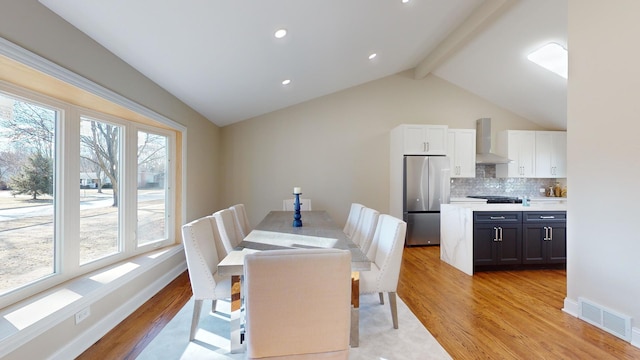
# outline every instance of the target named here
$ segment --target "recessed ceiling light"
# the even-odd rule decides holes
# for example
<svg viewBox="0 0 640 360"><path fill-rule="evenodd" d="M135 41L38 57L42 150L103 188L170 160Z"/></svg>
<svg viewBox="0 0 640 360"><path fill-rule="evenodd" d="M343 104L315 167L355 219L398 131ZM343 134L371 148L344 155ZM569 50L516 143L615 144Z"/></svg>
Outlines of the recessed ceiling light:
<svg viewBox="0 0 640 360"><path fill-rule="evenodd" d="M370 60L372 60L377 57L377 54L375 53L373 53L369 55L368 58Z"/></svg>
<svg viewBox="0 0 640 360"><path fill-rule="evenodd" d="M406 3L405 4L409 2L409 0L402 0L402 3Z"/></svg>
<svg viewBox="0 0 640 360"><path fill-rule="evenodd" d="M282 85L288 85L292 82L291 81L290 79L287 79L282 81Z"/></svg>
<svg viewBox="0 0 640 360"><path fill-rule="evenodd" d="M283 28L284 29L279 29L275 31L274 36L279 39L285 37L287 34L287 30Z"/></svg>
<svg viewBox="0 0 640 360"><path fill-rule="evenodd" d="M562 46L553 42L547 44L535 51L529 54L527 58L531 61L561 76L566 79L568 78L568 51Z"/></svg>

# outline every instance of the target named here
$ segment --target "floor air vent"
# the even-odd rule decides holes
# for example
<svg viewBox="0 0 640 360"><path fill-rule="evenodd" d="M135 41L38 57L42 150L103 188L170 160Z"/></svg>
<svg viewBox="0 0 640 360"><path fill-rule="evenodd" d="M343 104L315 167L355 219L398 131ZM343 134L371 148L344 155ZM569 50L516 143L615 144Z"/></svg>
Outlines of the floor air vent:
<svg viewBox="0 0 640 360"><path fill-rule="evenodd" d="M619 314L587 300L583 298L578 298L579 304L579 318L606 331L627 341L631 341L631 317Z"/></svg>

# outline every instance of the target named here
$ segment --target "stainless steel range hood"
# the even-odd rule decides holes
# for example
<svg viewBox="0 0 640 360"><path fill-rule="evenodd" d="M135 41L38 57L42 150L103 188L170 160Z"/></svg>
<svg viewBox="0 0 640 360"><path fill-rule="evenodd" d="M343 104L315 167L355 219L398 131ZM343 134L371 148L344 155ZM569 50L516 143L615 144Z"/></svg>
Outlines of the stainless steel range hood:
<svg viewBox="0 0 640 360"><path fill-rule="evenodd" d="M482 118L477 120L476 139L477 150L476 159L476 164L505 164L511 162L512 160L502 156L495 154L491 152L491 118Z"/></svg>

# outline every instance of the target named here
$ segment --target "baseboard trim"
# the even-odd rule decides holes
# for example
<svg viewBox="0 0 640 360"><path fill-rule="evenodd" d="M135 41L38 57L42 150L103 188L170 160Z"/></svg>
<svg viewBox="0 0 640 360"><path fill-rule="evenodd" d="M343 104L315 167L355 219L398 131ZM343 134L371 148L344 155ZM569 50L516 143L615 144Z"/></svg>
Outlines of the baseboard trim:
<svg viewBox="0 0 640 360"><path fill-rule="evenodd" d="M564 302L564 306L562 310L563 311L577 318L579 317L579 306L578 302L569 298L565 298Z"/></svg>
<svg viewBox="0 0 640 360"><path fill-rule="evenodd" d="M639 348L640 348L640 328L632 328L631 337L631 344L636 347Z"/></svg>
<svg viewBox="0 0 640 360"><path fill-rule="evenodd" d="M184 261L142 290L133 297L113 311L110 315L104 318L60 349L55 353L50 356L50 359L69 359L76 358L116 326L130 315L147 301L187 269L186 265L186 261Z"/></svg>

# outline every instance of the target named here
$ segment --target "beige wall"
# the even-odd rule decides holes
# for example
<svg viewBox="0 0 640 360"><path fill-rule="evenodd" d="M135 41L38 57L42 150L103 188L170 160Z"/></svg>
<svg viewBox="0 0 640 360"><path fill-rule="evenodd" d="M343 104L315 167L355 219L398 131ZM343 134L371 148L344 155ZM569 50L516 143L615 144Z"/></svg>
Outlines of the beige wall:
<svg viewBox="0 0 640 360"><path fill-rule="evenodd" d="M639 88L640 84L640 48L636 45L640 27L637 17L640 12L640 2L633 0L600 1L594 0L570 0L568 36L570 53L568 99L568 184L570 200L568 204L568 299L575 302L581 296L634 319L636 345L640 347L640 233L637 226L640 200L638 181L640 177L640 120Z"/></svg>
<svg viewBox="0 0 640 360"><path fill-rule="evenodd" d="M445 124L452 128L475 128L475 120L481 117L491 117L493 132L505 129L541 129L537 125L435 76L429 76L422 80L414 80L411 72L404 72L232 125L222 128L223 186L222 201L225 206L238 202L245 203L251 223L255 225L269 210L281 209L282 199L291 196L294 185L303 187L303 197L312 198L313 208L327 210L337 222L344 224L351 202L359 202L385 213L389 210L389 133L392 128L403 123Z"/></svg>

